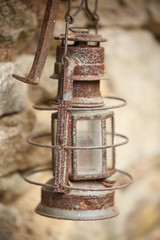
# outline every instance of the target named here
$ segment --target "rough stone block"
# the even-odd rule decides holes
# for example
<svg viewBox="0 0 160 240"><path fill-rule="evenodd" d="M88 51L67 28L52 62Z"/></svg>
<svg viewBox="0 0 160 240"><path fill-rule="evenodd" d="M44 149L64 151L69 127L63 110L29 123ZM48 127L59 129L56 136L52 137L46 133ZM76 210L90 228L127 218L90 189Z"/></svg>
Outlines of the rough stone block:
<svg viewBox="0 0 160 240"><path fill-rule="evenodd" d="M132 27L143 26L148 20L148 15L146 9L146 1L144 0L112 0L114 1L106 0L101 0L103 1L99 1L99 11L98 11L101 18L100 23L101 25L106 26L115 26Z"/></svg>
<svg viewBox="0 0 160 240"><path fill-rule="evenodd" d="M12 78L12 74L17 71L15 64L11 62L8 62L4 63L0 63L0 117L3 115L22 111L26 107L27 101L27 89L25 85Z"/></svg>
<svg viewBox="0 0 160 240"><path fill-rule="evenodd" d="M14 173L10 175L5 177L0 178L0 201L5 203L7 202L11 202L18 197L23 194L29 189L30 185L24 181L24 180L21 174L19 173Z"/></svg>
<svg viewBox="0 0 160 240"><path fill-rule="evenodd" d="M101 32L108 40L108 42L104 44L106 55L105 57L106 61L106 68L110 81L102 81L102 88L103 94L106 94L108 88L109 95L119 96L127 100L128 104L126 108L119 110L116 116L116 127L117 131L123 132L130 137L130 143L125 147L117 148L117 164L120 164L123 168L129 165L138 159L149 159L160 154L159 142L160 134L160 126L159 122L160 114L159 108L160 102L160 83L159 79L160 59L160 45L149 31L141 30L126 30L119 28L110 28L106 29L102 29Z"/></svg>
<svg viewBox="0 0 160 240"><path fill-rule="evenodd" d="M1 0L0 3L1 13L0 30L1 28L0 37L0 46L11 47L18 39L23 38L28 39L28 41L24 42L25 41L20 41L22 45L18 47L22 47L25 42L25 46L28 42L30 42L33 37L35 33L33 35L33 31L37 25L37 20L36 15L31 12L29 8L20 0Z"/></svg>
<svg viewBox="0 0 160 240"><path fill-rule="evenodd" d="M28 169L32 167L37 166L48 163L50 160L50 156L48 155L51 151L46 150L42 148L37 148L30 145L27 141L29 135L33 133L33 131L35 124L35 117L32 111L23 111L22 113L16 114L11 115L3 117L0 120L0 172L0 176L8 175L8 174L19 170L23 170Z"/></svg>
<svg viewBox="0 0 160 240"><path fill-rule="evenodd" d="M16 235L16 232L20 226L21 224L21 218L17 210L15 209L9 208L2 204L0 204L0 239L3 240L16 240L15 233Z"/></svg>
<svg viewBox="0 0 160 240"><path fill-rule="evenodd" d="M159 36L160 34L160 1L158 0L149 0L147 3L147 9L149 17L149 22L147 23L147 27L152 31L153 31L154 34Z"/></svg>

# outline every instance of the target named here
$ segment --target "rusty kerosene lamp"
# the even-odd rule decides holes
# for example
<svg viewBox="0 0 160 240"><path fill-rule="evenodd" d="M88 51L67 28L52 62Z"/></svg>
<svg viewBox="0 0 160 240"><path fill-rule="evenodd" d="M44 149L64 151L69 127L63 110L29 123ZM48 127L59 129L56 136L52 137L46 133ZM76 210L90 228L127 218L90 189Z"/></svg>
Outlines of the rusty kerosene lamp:
<svg viewBox="0 0 160 240"><path fill-rule="evenodd" d="M52 145L42 144L36 142L38 138L45 136L47 134L40 134L35 136L30 139L30 143L37 146L51 148L52 150L52 164L53 178L44 184L31 181L27 176L48 169L35 169L28 173L25 178L30 183L42 186L41 202L36 209L37 213L47 217L62 219L79 220L94 220L111 218L118 215L118 211L114 204L114 198L115 190L128 186L132 182L132 178L128 173L115 169L115 151L116 147L126 144L128 141L127 137L119 134L115 134L114 121L114 114L111 109L124 106L126 103L124 99L110 97L102 98L100 91L100 80L105 79L104 48L100 46L100 43L106 41L102 36L89 33L88 29L82 28L69 28L69 24L72 24L77 14L83 9L89 14L94 22L97 30L98 22L97 8L98 0L95 1L95 10L91 11L88 4L88 0L82 0L80 5L75 12L71 14L71 0L68 0L68 10L65 17L66 23L66 28L65 33L56 38L62 43L57 49L55 68L54 74L50 77L58 80L58 93L55 98L42 103L34 104L35 109L52 111L51 136ZM38 84L47 56L51 42L55 23L58 10L59 0L48 0L39 43L32 68L28 77L24 78L14 75L15 79L31 84ZM114 177L117 172L125 175L130 178L129 182L122 185L118 185L118 181ZM116 138L122 140L116 144Z"/></svg>

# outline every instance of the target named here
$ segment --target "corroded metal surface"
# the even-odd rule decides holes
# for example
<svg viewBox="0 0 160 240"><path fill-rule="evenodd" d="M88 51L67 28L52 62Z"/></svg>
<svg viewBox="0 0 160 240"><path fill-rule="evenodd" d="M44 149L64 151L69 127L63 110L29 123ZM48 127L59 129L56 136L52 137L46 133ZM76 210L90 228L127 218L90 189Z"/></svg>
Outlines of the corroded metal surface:
<svg viewBox="0 0 160 240"><path fill-rule="evenodd" d="M64 146L64 149L77 150L84 150L101 149L105 149L114 147L114 148L122 146L128 143L129 141L129 139L125 136L124 135L115 133L114 136L115 140L117 137L121 139L121 141L117 143L116 144L116 140L114 144L109 145L109 144L101 146L69 146ZM39 143L37 139L43 139L43 137L49 136L49 137L53 134L51 133L38 133L33 136L31 136L28 140L28 142L34 146L48 148L52 149L56 149L59 147L56 145L42 143Z"/></svg>
<svg viewBox="0 0 160 240"><path fill-rule="evenodd" d="M104 110L108 110L120 108L126 106L127 103L125 99L114 97L109 96L111 97L103 97L104 104L103 108L102 106L98 107L94 107L94 108L90 106L91 107L87 107L87 105L84 109L83 107L83 111L95 111L99 110L103 111ZM49 111L58 110L58 105L56 101L58 100L51 99L50 100L44 101L34 104L33 108L37 110ZM81 109L78 107L74 106L74 103L72 103L72 109L70 108L65 110L71 111L70 110L78 111Z"/></svg>
<svg viewBox="0 0 160 240"><path fill-rule="evenodd" d="M40 37L37 49L32 67L30 72L28 76L26 77L21 77L17 75L13 74L13 77L16 78L16 79L29 84L34 84L34 85L38 84L45 64L50 46L52 41L55 23L56 23L56 19L58 11L59 4L60 0L48 0L47 2L45 14L42 26Z"/></svg>
<svg viewBox="0 0 160 240"><path fill-rule="evenodd" d="M78 64L75 67L73 76L74 80L74 81L89 80L87 81L100 80L101 78L105 74L104 55L104 48L99 46L91 46L86 43L82 41L78 42L76 40L74 45L69 45L67 51L67 56L70 58L77 59ZM59 67L62 61L62 58L64 54L64 46L59 46L57 49L57 60L55 66L55 73L58 77L60 73L59 69L62 69Z"/></svg>
<svg viewBox="0 0 160 240"><path fill-rule="evenodd" d="M75 32L77 33L70 33L68 36L68 41L74 41L81 42L79 41L88 42L95 42L99 43L102 42L106 42L107 40L100 35L93 35L89 33L85 33L81 31L82 32L78 32L78 30ZM62 33L59 37L55 37L56 40L63 40L65 39L65 35L63 34ZM76 28L78 29L80 28Z"/></svg>
<svg viewBox="0 0 160 240"><path fill-rule="evenodd" d="M94 188L90 189L82 187L81 188L75 187L69 185L67 186L62 186L68 190L77 190L81 191L100 192L104 192L113 191L125 188L129 186L133 183L133 177L128 173L124 171L118 169L114 169L116 175L116 173L118 173L128 178L128 181L124 181L126 182L122 184L118 183L118 180L109 179L109 178L101 180L100 181L101 184L106 187L96 189ZM31 180L29 177L41 172L51 171L53 169L50 167L42 167L40 168L35 168L25 173L24 177L25 181L26 181L31 184L44 187L47 187L54 190L56 187L55 185L47 183L38 182L34 180ZM71 181L69 181L68 184L71 184ZM118 184L115 185L115 182L116 183ZM111 176L113 174L112 172ZM110 184L111 183L112 183L114 184ZM113 171L112 169L111 171Z"/></svg>
<svg viewBox="0 0 160 240"><path fill-rule="evenodd" d="M82 107L91 107L104 106L104 103L99 90L100 88L100 81L74 81L73 86L73 97L72 104L73 106Z"/></svg>
<svg viewBox="0 0 160 240"><path fill-rule="evenodd" d="M70 146L71 144L71 115L72 117L71 111L67 111L66 108L71 108L72 106L72 101L71 103L72 98L73 88L73 81L71 77L73 73L75 62L73 61L66 61L64 65L64 69L63 78L64 78L63 91L62 95L63 99L59 101L58 113L57 122L57 130L56 145L58 146L55 157L53 154L52 158L55 162L54 166L55 166L53 173L55 177L55 185L57 186L56 191L58 192L62 192L66 191L62 188L62 185L67 185L68 180L68 176L70 157L70 151L64 149L64 146Z"/></svg>
<svg viewBox="0 0 160 240"><path fill-rule="evenodd" d="M52 153L52 166L53 178L46 183L41 183L28 179L29 176L38 172L44 171L45 169L33 170L24 177L29 183L42 186L41 202L36 209L37 213L44 216L53 218L75 220L94 220L111 218L118 215L118 211L114 205L114 196L116 190L121 189L130 185L132 181L132 176L125 172L116 169L116 147L122 146L128 142L128 138L115 132L114 117L114 113L107 110L111 109L121 107L126 105L126 101L122 99L113 97L103 98L100 92L100 80L105 79L106 71L104 61L104 48L100 46L100 43L106 41L101 35L96 35L90 34L88 29L84 28L69 27L74 21L79 12L84 9L91 18L95 26L97 32L99 18L97 12L98 0L95 0L95 9L91 11L88 0L81 0L80 6L72 12L71 5L72 0L68 0L68 9L65 16L66 24L65 33L56 38L62 42L61 46L57 47L57 53L54 73L50 78L58 79L59 85L56 97L41 104L36 104L33 108L41 110L57 110L52 114L51 133L47 134L46 133L33 136L29 141L32 145L51 149ZM52 38L59 4L59 0L48 0L39 42L33 65L28 77L24 78L14 75L18 80L31 84L38 84L45 63ZM127 183L120 184L115 177L117 172L129 178ZM46 144L37 142L37 138L42 138L49 135L52 144ZM109 166L109 158L108 153L111 149L111 166ZM112 103L107 104L109 100L120 101L116 104ZM123 141L115 142L118 135ZM85 133L83 130L84 122L87 122Z"/></svg>
<svg viewBox="0 0 160 240"><path fill-rule="evenodd" d="M105 75L104 52L104 48L99 46L99 42L103 40L101 36L95 36L91 34L87 33L74 33L74 35L68 35L68 41L70 40L74 41L74 44L68 45L67 50L67 59L74 59L75 63L72 76L73 84L73 92L72 105L79 107L90 107L105 106L100 92L100 79ZM65 47L62 43L62 46L57 47L57 54L55 66L55 72L52 76L52 78L56 78L60 79L63 73L63 66L62 62L64 55L65 51ZM97 44L93 46L88 44L90 40ZM59 96L62 95L59 91L58 93ZM61 39L64 40L63 36ZM61 89L58 90L61 91Z"/></svg>
<svg viewBox="0 0 160 240"><path fill-rule="evenodd" d="M80 220L94 220L110 218L114 217L118 215L118 211L114 206L114 191L104 192L96 192L92 193L89 191L84 192L71 190L71 191L65 194L61 193L56 193L51 189L45 186L42 189L41 202L36 209L36 212L41 215L53 218L63 219ZM74 183L74 186L81 185L86 186L92 189L92 187L97 188L102 187L100 183L96 182L92 183L93 182L84 182L82 183ZM48 183L52 185L55 182L52 178Z"/></svg>

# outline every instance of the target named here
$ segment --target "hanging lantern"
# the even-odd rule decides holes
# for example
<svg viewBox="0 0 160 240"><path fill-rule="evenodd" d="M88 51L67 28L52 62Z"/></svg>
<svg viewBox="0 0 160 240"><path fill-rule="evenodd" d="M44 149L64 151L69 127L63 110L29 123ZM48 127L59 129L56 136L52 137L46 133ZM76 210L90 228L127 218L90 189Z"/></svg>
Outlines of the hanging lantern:
<svg viewBox="0 0 160 240"><path fill-rule="evenodd" d="M40 134L30 138L30 143L37 146L50 148L52 152L52 167L53 177L48 182L44 184L31 181L28 177L40 171L44 171L49 169L34 169L28 173L25 178L30 183L42 186L41 202L36 209L37 213L44 216L61 219L82 220L94 220L111 218L118 215L118 211L114 204L114 196L117 189L127 187L132 181L132 177L128 174L115 168L116 157L115 152L116 148L127 143L128 138L120 134L115 134L114 119L114 113L111 109L122 107L126 105L126 101L120 98L108 97L102 98L100 91L100 80L108 80L105 74L104 53L104 49L100 43L107 41L96 33L95 35L90 33L88 29L76 27L68 28L73 22L78 13L84 8L91 17L98 31L97 0L95 2L95 9L93 12L89 9L88 0L82 0L80 7L75 12L71 14L71 0L68 0L68 10L65 17L66 23L66 28L65 33L56 38L61 41L61 45L57 47L56 60L54 74L50 77L58 80L58 92L56 97L47 101L33 105L36 110L52 111L51 133L50 133L52 145L40 144L37 139L45 137L48 134ZM58 10L59 0L48 0L39 43L36 55L30 74L25 78L16 75L12 75L19 80L31 84L38 84L47 56L49 48L51 43L56 17ZM116 176L117 172L125 175L130 179L128 183L119 186Z"/></svg>

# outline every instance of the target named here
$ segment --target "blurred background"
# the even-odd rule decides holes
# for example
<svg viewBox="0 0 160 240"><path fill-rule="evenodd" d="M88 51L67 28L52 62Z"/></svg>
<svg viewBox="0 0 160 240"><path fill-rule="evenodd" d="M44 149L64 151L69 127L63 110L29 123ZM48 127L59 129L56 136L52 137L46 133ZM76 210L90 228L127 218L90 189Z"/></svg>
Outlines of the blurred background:
<svg viewBox="0 0 160 240"><path fill-rule="evenodd" d="M30 146L26 141L29 135L34 132L50 128L50 113L36 111L32 109L33 102L56 95L56 83L48 77L53 73L56 47L59 42L53 41L46 65L39 86L28 86L12 78L12 73L26 75L31 67L38 40L46 2L45 0L0 0L0 7L0 139L0 240L90 240L160 240L160 176L159 172L160 164L159 160L160 154L160 45L160 0L99 0L100 34L107 38L108 42L103 44L105 51L106 70L110 80L102 83L101 87L103 95L111 95L125 98L128 103L127 107L115 111L116 131L125 134L130 138L129 144L117 150L117 167L132 173L135 182L128 188L117 192L116 197L116 205L120 211L120 215L116 218L110 220L90 222L82 222L62 221L44 218L35 214L34 210L40 199L40 188L29 185L22 178L23 173L32 167L41 166L51 161L50 151ZM64 32L64 15L67 8L66 1L61 1L55 32L56 36ZM75 25L92 27L91 22L83 12L78 17ZM77 6L81 1L75 0L73 6ZM43 180L46 176L40 176ZM95 2L90 0L91 5Z"/></svg>

